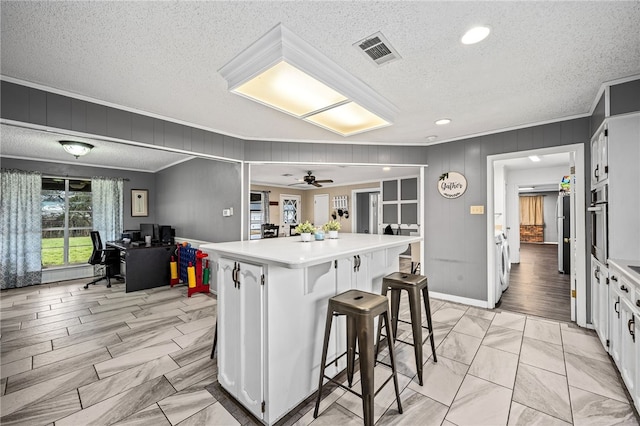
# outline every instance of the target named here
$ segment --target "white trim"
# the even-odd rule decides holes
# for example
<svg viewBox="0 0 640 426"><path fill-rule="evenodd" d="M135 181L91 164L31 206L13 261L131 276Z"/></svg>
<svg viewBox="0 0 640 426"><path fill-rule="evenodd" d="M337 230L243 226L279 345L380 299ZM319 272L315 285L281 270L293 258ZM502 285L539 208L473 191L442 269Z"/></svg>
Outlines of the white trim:
<svg viewBox="0 0 640 426"><path fill-rule="evenodd" d="M577 255L572 265L572 277L575 276L577 297L571 302L576 304L576 323L583 328L586 324L586 309L587 305L586 288L586 234L585 226L586 222L585 209L579 207L585 205L585 180L588 175L584 166L585 147L582 143L558 146L525 151L521 151L487 156L487 239L486 249L487 253L487 306L491 308L495 307L495 274L494 205L494 161L525 157L536 154L541 155L566 152L575 152L575 175L576 179L575 192L575 227L576 231L574 251Z"/></svg>
<svg viewBox="0 0 640 426"><path fill-rule="evenodd" d="M463 297L442 293L431 291L429 291L430 298L432 298L446 301L468 305L483 308L487 308L487 302L482 300L474 299Z"/></svg>

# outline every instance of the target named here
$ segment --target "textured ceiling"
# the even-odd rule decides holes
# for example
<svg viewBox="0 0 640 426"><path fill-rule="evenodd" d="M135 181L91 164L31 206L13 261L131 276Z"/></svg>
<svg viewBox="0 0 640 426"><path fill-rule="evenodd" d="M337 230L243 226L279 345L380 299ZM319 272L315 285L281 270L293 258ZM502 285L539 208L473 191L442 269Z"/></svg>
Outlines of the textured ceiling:
<svg viewBox="0 0 640 426"><path fill-rule="evenodd" d="M199 125L223 133L249 139L394 144L426 144L426 135L438 135L436 142L589 113L601 83L640 74L640 1L564 2L222 2L2 2L1 74L8 77ZM393 126L345 138L229 93L217 69L280 22L397 106L400 111ZM351 44L380 30L403 58L378 68ZM458 42L465 31L476 24L490 25L492 33L485 41L468 47ZM447 126L435 126L434 121L445 116L454 120Z"/></svg>

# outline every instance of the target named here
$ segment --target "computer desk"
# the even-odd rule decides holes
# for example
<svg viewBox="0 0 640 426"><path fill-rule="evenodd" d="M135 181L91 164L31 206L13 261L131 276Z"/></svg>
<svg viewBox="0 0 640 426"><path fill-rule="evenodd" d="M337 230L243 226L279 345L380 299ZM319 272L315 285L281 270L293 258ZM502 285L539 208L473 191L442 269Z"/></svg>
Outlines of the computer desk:
<svg viewBox="0 0 640 426"><path fill-rule="evenodd" d="M176 245L157 243L152 243L148 245L143 244L137 245L130 243L126 244L121 241L108 241L105 246L114 248L120 251L120 275L125 278L125 284L126 292L129 292L158 287L170 284L170 259L175 250Z"/></svg>

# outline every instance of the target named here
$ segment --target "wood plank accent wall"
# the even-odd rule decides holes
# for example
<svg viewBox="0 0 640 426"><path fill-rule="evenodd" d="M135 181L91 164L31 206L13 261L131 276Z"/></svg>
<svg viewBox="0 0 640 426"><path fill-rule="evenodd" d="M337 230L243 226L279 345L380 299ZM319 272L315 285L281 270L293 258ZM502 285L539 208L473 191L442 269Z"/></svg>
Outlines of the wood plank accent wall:
<svg viewBox="0 0 640 426"><path fill-rule="evenodd" d="M232 159L243 160L245 140L181 124L94 103L32 88L2 80L0 86L0 115L5 119L85 133L98 136L103 136L142 143L152 146L164 147Z"/></svg>

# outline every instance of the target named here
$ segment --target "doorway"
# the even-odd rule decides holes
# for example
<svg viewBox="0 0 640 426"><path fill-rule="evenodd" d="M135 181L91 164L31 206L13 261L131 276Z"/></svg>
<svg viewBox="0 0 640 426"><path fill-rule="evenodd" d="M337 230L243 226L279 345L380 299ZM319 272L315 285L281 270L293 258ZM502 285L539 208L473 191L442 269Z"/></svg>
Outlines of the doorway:
<svg viewBox="0 0 640 426"><path fill-rule="evenodd" d="M354 232L359 233L363 233L376 234L380 233L380 219L381 215L380 190L377 188L367 188L363 189L352 190L352 199L354 200L353 225Z"/></svg>
<svg viewBox="0 0 640 426"><path fill-rule="evenodd" d="M586 289L585 254L585 212L575 206L584 205L585 195L584 148L582 144L564 146L487 157L488 197L487 214L488 230L487 240L488 278L488 307L495 307L502 295L509 294L509 287L503 294L497 289L503 266L499 264L496 250L499 232L503 234L508 242L515 280L520 280L519 272L530 274L528 293L519 303L531 305L533 299L531 291L537 290L543 292L542 285L557 279L565 282L565 289L561 290L566 300L559 310L564 310L565 320L575 321L582 326L586 326L586 301L588 297ZM519 196L524 191L553 191L553 196L547 196L549 206L553 212L563 177L570 175L571 187L570 217L571 229L569 238L572 262L568 278L558 272L558 241L543 241L540 246L521 246ZM545 226L557 232L556 217L552 217L545 221ZM557 159L553 166L543 164L545 157ZM538 313L530 311L523 313L551 317L542 310ZM543 159L537 166L531 167L530 162ZM541 268L550 275L546 278L540 275ZM554 232L548 232L545 237L553 239ZM543 261L543 255L552 260ZM558 163L558 158L566 159ZM570 281L566 288L566 280Z"/></svg>

